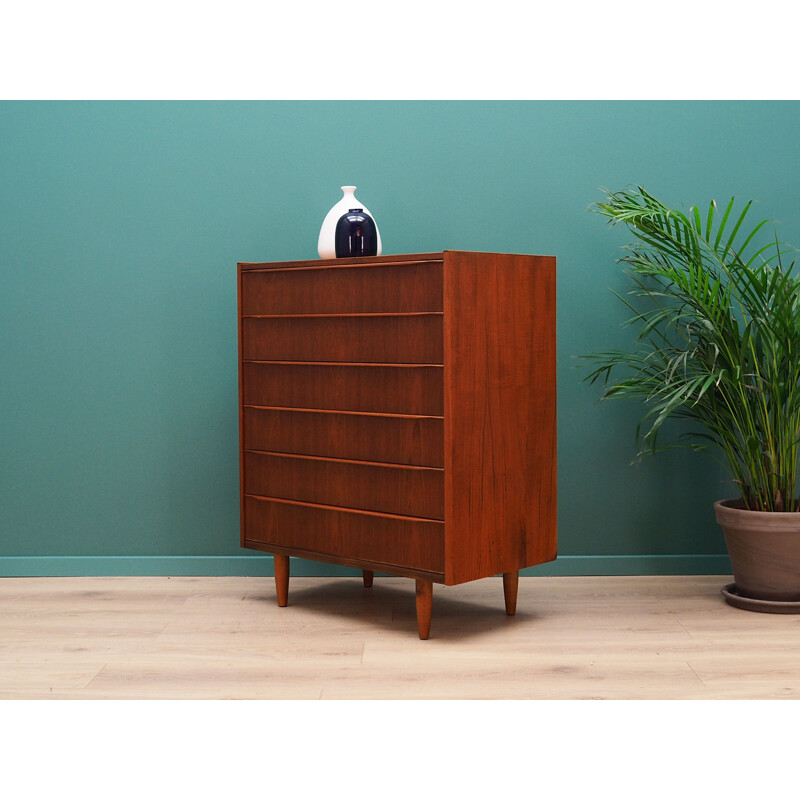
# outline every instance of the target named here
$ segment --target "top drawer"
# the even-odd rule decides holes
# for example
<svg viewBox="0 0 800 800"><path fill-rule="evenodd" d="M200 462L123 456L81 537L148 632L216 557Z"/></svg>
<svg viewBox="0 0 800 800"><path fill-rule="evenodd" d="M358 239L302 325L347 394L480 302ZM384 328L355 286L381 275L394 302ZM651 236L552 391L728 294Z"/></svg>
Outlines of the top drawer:
<svg viewBox="0 0 800 800"><path fill-rule="evenodd" d="M338 266L316 266L243 272L241 278L241 313L245 315L266 314L396 312L443 312L443 273L441 261L427 261L420 263L390 263Z"/></svg>

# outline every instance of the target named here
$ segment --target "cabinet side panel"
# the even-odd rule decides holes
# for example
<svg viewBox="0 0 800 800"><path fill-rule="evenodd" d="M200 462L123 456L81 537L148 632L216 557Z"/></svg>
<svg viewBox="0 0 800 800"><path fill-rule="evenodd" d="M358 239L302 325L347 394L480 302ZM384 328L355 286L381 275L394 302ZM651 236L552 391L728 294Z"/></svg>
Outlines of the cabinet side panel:
<svg viewBox="0 0 800 800"><path fill-rule="evenodd" d="M453 584L515 570L552 560L556 557L556 359L555 336L555 257L446 252L444 261L445 495L445 583Z"/></svg>

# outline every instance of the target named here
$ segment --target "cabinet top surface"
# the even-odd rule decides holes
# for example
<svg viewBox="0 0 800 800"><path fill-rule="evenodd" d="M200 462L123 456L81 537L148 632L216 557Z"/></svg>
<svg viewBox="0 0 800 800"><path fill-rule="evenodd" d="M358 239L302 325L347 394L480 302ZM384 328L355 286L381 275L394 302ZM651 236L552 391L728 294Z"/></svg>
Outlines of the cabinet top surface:
<svg viewBox="0 0 800 800"><path fill-rule="evenodd" d="M266 262L238 262L238 268L243 271L276 268L341 266L367 264L394 264L408 262L433 261L442 261L447 253L473 253L477 255L512 255L533 258L551 258L553 257L528 254L489 253L481 251L458 251L450 250L428 253L404 254L398 254L364 257L323 259L319 258L294 261Z"/></svg>

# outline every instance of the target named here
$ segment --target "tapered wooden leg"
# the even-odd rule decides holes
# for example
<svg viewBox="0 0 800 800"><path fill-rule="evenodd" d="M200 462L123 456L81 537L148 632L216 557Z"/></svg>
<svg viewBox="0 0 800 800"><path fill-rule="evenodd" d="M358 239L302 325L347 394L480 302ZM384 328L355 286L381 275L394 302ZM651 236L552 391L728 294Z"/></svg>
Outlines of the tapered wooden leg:
<svg viewBox="0 0 800 800"><path fill-rule="evenodd" d="M373 586L374 572L369 570L362 570L363 578L363 583L364 587L369 588Z"/></svg>
<svg viewBox="0 0 800 800"><path fill-rule="evenodd" d="M429 638L432 610L432 581L418 578L416 581L416 609L419 638L425 640Z"/></svg>
<svg viewBox="0 0 800 800"><path fill-rule="evenodd" d="M289 569L289 556L278 554L274 554L274 570L277 598L279 607L283 607L287 606L288 600Z"/></svg>
<svg viewBox="0 0 800 800"><path fill-rule="evenodd" d="M503 584L505 604L506 613L509 615L515 615L518 590L518 585L519 575L518 571L508 572L503 574Z"/></svg>

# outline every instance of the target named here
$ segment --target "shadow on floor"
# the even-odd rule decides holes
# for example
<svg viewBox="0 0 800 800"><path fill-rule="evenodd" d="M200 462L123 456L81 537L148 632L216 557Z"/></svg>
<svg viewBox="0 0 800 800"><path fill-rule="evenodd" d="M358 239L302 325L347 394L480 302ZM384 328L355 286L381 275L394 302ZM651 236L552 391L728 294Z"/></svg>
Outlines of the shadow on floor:
<svg viewBox="0 0 800 800"><path fill-rule="evenodd" d="M400 584L396 578L388 579L375 578L373 588L364 588L360 578L343 578L299 579L290 584L288 606L280 610L289 616L293 611L298 615L298 623L308 624L309 614L334 618L341 624L343 619L351 619L353 625L362 629L366 626L404 636L417 635L415 585L411 579ZM501 632L510 626L531 622L543 616L517 607L516 615L510 616L505 613L501 581L496 580L497 596L487 593L485 604L458 598L459 586L434 585L433 609L430 639L459 640L496 631ZM276 606L276 596L273 586L265 586L264 592L248 592L247 600Z"/></svg>

